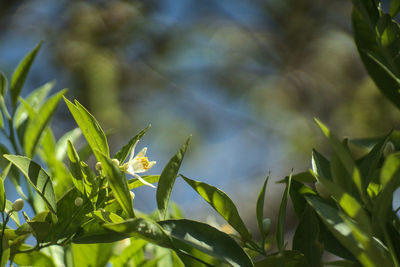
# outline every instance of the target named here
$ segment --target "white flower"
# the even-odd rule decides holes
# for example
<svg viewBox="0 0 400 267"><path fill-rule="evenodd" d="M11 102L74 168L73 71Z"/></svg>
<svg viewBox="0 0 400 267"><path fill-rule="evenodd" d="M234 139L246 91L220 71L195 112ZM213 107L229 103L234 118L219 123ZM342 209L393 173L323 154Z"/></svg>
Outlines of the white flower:
<svg viewBox="0 0 400 267"><path fill-rule="evenodd" d="M156 164L156 161L149 161L147 157L145 157L145 156L147 149L146 147L141 150L136 156L134 156L134 152L137 142L136 143L132 149L129 160L124 164L122 166L123 171L133 176L139 180L144 184L149 186L155 188L155 186L149 183L142 178L136 173L142 173L147 171L151 168Z"/></svg>

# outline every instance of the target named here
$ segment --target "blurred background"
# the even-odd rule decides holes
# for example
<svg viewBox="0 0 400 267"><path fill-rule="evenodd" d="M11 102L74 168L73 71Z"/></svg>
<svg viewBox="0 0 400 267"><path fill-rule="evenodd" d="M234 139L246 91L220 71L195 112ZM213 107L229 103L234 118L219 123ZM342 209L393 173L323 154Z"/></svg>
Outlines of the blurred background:
<svg viewBox="0 0 400 267"><path fill-rule="evenodd" d="M267 173L271 171L271 179L268 188L265 212L272 218L276 217L283 187L274 183L290 173L293 167L295 173L306 170L310 167L311 148L315 148L329 156L326 142L313 122L313 117L318 117L340 137L349 136L355 138L379 136L399 126L397 110L382 96L367 76L359 58L351 33L351 2L347 0L224 0L102 1L40 0L32 1L0 1L0 68L9 78L20 60L41 40L45 41L28 77L22 96L52 79L56 79L56 91L69 87L68 98L78 100L93 113L104 129L111 133L109 138L111 150L115 152L139 131L151 123L152 127L138 145L139 149L147 145L149 159L158 163L148 174L158 174L189 135L194 135L180 172L195 180L200 180L221 188L233 199L245 221L256 235L255 201ZM179 204L188 218L222 222L191 188L178 179L171 198ZM51 125L58 137L76 126L64 103L61 103ZM155 190L147 187L136 189L135 208L149 212L156 207ZM288 215L288 229L292 224L294 215Z"/></svg>

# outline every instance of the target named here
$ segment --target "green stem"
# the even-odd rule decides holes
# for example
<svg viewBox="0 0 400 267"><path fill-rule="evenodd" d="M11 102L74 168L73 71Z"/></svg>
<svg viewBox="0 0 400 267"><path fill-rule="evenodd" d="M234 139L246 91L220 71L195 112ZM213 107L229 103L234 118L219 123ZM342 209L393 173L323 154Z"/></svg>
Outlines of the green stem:
<svg viewBox="0 0 400 267"><path fill-rule="evenodd" d="M8 212L5 221L4 219L4 215L2 211L2 219L3 223L2 228L1 238L0 242L1 241L0 245L1 257L3 253L3 244L5 229L8 222L10 218L9 214L13 211L9 211L11 212Z"/></svg>

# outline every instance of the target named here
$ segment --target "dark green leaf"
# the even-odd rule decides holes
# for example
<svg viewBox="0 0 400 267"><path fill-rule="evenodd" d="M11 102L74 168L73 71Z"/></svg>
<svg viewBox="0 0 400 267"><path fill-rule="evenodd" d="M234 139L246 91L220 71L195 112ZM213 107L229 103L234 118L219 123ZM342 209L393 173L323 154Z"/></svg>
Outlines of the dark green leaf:
<svg viewBox="0 0 400 267"><path fill-rule="evenodd" d="M113 163L111 159L110 159L101 152L96 149L97 156L100 161L102 165L102 168L109 184L116 199L128 216L135 217L133 209L133 202L129 190L125 174L121 171L117 165Z"/></svg>
<svg viewBox="0 0 400 267"><path fill-rule="evenodd" d="M216 210L245 240L251 240L251 235L245 225L241 218L235 205L231 199L224 192L219 189L204 183L192 180L182 175L181 176L194 190Z"/></svg>
<svg viewBox="0 0 400 267"><path fill-rule="evenodd" d="M330 164L328 160L321 154L317 151L313 149L312 152L312 169L314 173L318 174L318 176L328 178L326 179L332 180L330 169Z"/></svg>
<svg viewBox="0 0 400 267"><path fill-rule="evenodd" d="M136 144L144 135L150 127L152 125L150 125L148 126L136 135L124 146L112 157L122 162L124 162L132 149Z"/></svg>
<svg viewBox="0 0 400 267"><path fill-rule="evenodd" d="M318 219L315 213L311 207L307 205L303 213L303 215L296 229L293 239L293 249L301 252L306 257L310 267L318 267L322 266L322 261L323 245L319 241L319 224Z"/></svg>
<svg viewBox="0 0 400 267"><path fill-rule="evenodd" d="M168 206L169 199L180 167L191 137L189 137L184 144L176 154L172 157L163 170L160 177L158 185L157 190L156 196L158 209L160 214L160 217L165 219L167 214Z"/></svg>
<svg viewBox="0 0 400 267"><path fill-rule="evenodd" d="M33 158L35 153L36 147L42 134L42 133L49 122L54 113L57 106L61 98L66 92L66 90L63 90L48 99L39 110L35 116L30 119L28 123L25 131L24 140L24 147L27 157Z"/></svg>
<svg viewBox="0 0 400 267"><path fill-rule="evenodd" d="M255 267L265 267L269 266L284 267L302 267L309 266L306 259L303 254L297 251L284 251L280 252L269 255L264 259L255 263Z"/></svg>
<svg viewBox="0 0 400 267"><path fill-rule="evenodd" d="M70 163L69 165L73 178L73 182L76 188L83 194L85 193L84 188L84 176L83 172L81 168L80 160L79 156L72 143L68 140L68 155Z"/></svg>
<svg viewBox="0 0 400 267"><path fill-rule="evenodd" d="M280 252L283 252L285 248L284 239L284 234L285 230L284 227L285 223L286 215L287 200L289 195L290 189L291 184L292 174L290 174L286 187L284 192L279 210L277 226L276 234L277 244L278 248Z"/></svg>
<svg viewBox="0 0 400 267"><path fill-rule="evenodd" d="M325 266L330 266L347 267L360 267L362 266L358 263L353 261L347 260L338 260L340 261L324 262Z"/></svg>
<svg viewBox="0 0 400 267"><path fill-rule="evenodd" d="M316 192L309 187L297 181L293 180L293 177L292 179L291 186L289 191L290 197L292 201L292 205L298 219L300 220L302 217L307 204L305 198L304 200L304 195L308 194L315 195L316 195Z"/></svg>
<svg viewBox="0 0 400 267"><path fill-rule="evenodd" d="M129 237L129 235L122 233L117 233L114 231L109 230L103 227L103 222L97 219L93 219L83 224L81 229L77 233L72 240L74 243L81 244L108 243L118 241L125 239Z"/></svg>
<svg viewBox="0 0 400 267"><path fill-rule="evenodd" d="M3 212L5 210L6 198L4 186L4 183L3 178L0 178L0 212Z"/></svg>
<svg viewBox="0 0 400 267"><path fill-rule="evenodd" d="M233 266L254 266L248 255L244 251L230 236L206 224L194 221L183 219L179 220L171 220L158 222L172 238L174 245L175 246L182 249L186 248L180 246L180 242L193 247L203 252L228 263Z"/></svg>
<svg viewBox="0 0 400 267"><path fill-rule="evenodd" d="M170 238L160 225L153 221L148 219L140 218L133 219L128 219L123 222L119 223L108 224L104 224L104 227L113 231L124 234L144 239L150 242L158 245L163 247L172 248L172 243Z"/></svg>
<svg viewBox="0 0 400 267"><path fill-rule="evenodd" d="M265 180L264 184L261 190L260 191L257 201L256 208L256 214L258 226L260 233L262 237L262 244L264 244L265 238L265 233L263 229L263 224L264 214L263 216L264 210L264 206L266 189L269 177L270 177L270 175L269 173Z"/></svg>
<svg viewBox="0 0 400 267"><path fill-rule="evenodd" d="M6 77L3 72L0 71L0 95L4 98L7 92L8 88L8 81Z"/></svg>
<svg viewBox="0 0 400 267"><path fill-rule="evenodd" d="M109 149L106 137L98 122L79 102L75 100L75 105L73 104L65 98L64 99L70 111L81 130L97 159L99 159L101 153L109 157Z"/></svg>
<svg viewBox="0 0 400 267"><path fill-rule="evenodd" d="M29 182L46 203L49 210L56 214L56 200L54 191L52 183L50 178L46 172L38 164L26 157L13 155L4 155L4 157L14 164L26 177Z"/></svg>
<svg viewBox="0 0 400 267"><path fill-rule="evenodd" d="M17 103L17 100L20 94L31 66L43 42L40 42L32 51L28 53L25 57L19 64L15 70L12 76L10 88L11 94L11 98L13 106L15 107Z"/></svg>
<svg viewBox="0 0 400 267"><path fill-rule="evenodd" d="M390 3L390 15L391 17L395 17L398 13L400 10L400 1L398 0L391 0Z"/></svg>

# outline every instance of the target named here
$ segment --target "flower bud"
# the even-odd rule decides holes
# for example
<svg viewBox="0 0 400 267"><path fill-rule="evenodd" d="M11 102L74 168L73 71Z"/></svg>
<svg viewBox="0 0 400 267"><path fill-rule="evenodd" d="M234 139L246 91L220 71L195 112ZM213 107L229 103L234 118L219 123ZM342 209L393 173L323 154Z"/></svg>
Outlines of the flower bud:
<svg viewBox="0 0 400 267"><path fill-rule="evenodd" d="M389 142L386 143L383 151L383 156L386 158L387 157L394 152L395 152L395 147L393 143L389 141Z"/></svg>
<svg viewBox="0 0 400 267"><path fill-rule="evenodd" d="M320 196L325 199L326 199L330 198L331 194L330 193L324 185L318 181L315 184L316 191L318 192L319 196Z"/></svg>
<svg viewBox="0 0 400 267"><path fill-rule="evenodd" d="M101 162L97 162L95 167L97 171L101 171L102 170L102 166Z"/></svg>
<svg viewBox="0 0 400 267"><path fill-rule="evenodd" d="M24 205L24 201L20 198L16 200L15 201L12 205L12 210L15 211L19 211L23 209Z"/></svg>
<svg viewBox="0 0 400 267"><path fill-rule="evenodd" d="M130 191L130 195L133 200L135 197L135 193L134 193Z"/></svg>
<svg viewBox="0 0 400 267"><path fill-rule="evenodd" d="M119 160L114 158L113 157L112 161L115 165L119 166L120 164Z"/></svg>
<svg viewBox="0 0 400 267"><path fill-rule="evenodd" d="M271 219L269 218L264 218L262 222L263 232L266 237L269 233L271 228Z"/></svg>
<svg viewBox="0 0 400 267"><path fill-rule="evenodd" d="M77 197L74 202L75 206L81 206L83 203L83 199L81 197Z"/></svg>

